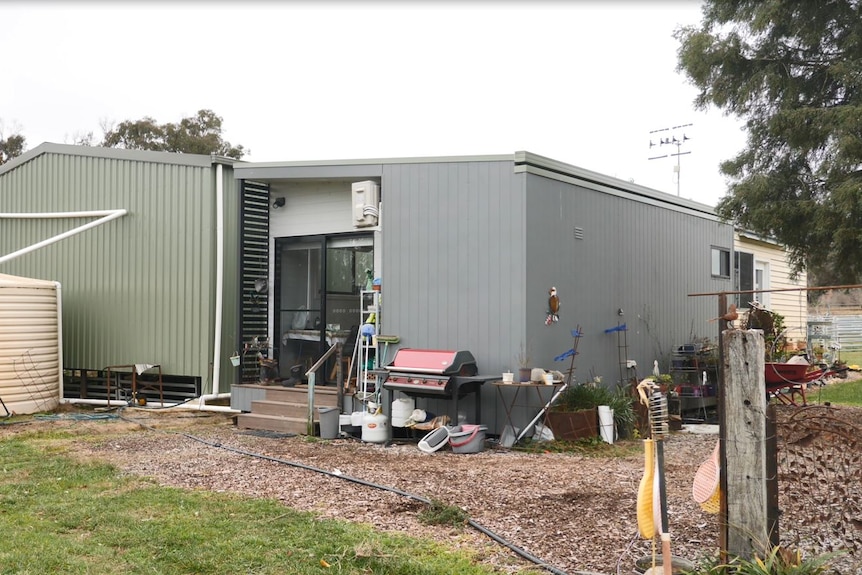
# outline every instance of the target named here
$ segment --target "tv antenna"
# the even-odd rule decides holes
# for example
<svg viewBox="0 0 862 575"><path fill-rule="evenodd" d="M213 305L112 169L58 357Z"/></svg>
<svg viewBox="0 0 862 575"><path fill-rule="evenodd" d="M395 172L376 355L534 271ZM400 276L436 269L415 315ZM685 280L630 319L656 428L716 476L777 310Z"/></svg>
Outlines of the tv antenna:
<svg viewBox="0 0 862 575"><path fill-rule="evenodd" d="M692 139L686 133L685 129L693 127L692 123L679 125L649 131L650 136L649 145L650 149L656 146L660 148L665 145L676 146L676 152L649 157L648 160L660 159L675 156L677 160L674 170L676 174L677 191L677 195L680 196L680 177L681 173L680 156L692 153L689 151L681 152L681 147Z"/></svg>

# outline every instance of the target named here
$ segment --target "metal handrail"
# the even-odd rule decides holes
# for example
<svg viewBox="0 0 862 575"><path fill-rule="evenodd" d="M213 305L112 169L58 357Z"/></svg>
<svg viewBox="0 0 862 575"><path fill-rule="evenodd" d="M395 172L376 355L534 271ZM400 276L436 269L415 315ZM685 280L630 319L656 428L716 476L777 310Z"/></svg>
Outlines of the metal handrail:
<svg viewBox="0 0 862 575"><path fill-rule="evenodd" d="M326 361L333 353L338 352L339 360L337 363L339 374L341 370L340 351L342 343L336 341L306 373L308 380L308 407L307 430L307 435L314 436L314 396L316 373L319 368L324 365ZM339 376L339 382L338 389L339 399L338 403L340 407L341 402L340 398L341 394L341 377Z"/></svg>

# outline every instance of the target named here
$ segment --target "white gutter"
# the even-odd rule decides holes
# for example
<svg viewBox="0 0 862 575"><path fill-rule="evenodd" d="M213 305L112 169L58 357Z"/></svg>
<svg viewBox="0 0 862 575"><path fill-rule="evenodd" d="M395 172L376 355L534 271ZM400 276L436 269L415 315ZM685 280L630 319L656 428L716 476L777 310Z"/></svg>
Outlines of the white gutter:
<svg viewBox="0 0 862 575"><path fill-rule="evenodd" d="M223 316L224 250L224 203L223 168L222 164L216 164L216 278L215 311L213 357L213 383L212 394L217 396L220 390L222 320ZM205 397L201 396L201 405Z"/></svg>
<svg viewBox="0 0 862 575"><path fill-rule="evenodd" d="M124 208L115 210L105 210L74 212L21 213L0 213L0 219L48 219L94 217L100 218L82 225L7 255L0 257L0 264L52 244L87 230L128 214Z"/></svg>

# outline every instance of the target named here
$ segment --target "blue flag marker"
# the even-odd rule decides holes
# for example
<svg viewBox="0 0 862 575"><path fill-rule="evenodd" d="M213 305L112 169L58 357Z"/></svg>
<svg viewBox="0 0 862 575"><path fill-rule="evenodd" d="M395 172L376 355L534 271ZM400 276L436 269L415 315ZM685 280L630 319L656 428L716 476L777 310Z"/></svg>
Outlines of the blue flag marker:
<svg viewBox="0 0 862 575"><path fill-rule="evenodd" d="M555 357L553 361L562 361L567 358L578 354L573 350L575 349L570 349L562 354Z"/></svg>
<svg viewBox="0 0 862 575"><path fill-rule="evenodd" d="M615 327L606 329L605 328L604 333L609 333L622 331L626 331L626 324L622 324Z"/></svg>

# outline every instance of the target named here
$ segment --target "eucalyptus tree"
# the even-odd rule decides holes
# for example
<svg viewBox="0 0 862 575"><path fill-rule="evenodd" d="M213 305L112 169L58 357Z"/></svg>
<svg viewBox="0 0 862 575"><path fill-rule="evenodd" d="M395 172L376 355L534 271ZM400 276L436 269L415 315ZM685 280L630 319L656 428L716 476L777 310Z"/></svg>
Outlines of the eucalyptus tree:
<svg viewBox="0 0 862 575"><path fill-rule="evenodd" d="M248 151L241 145L234 146L222 138L222 129L223 119L211 110L201 109L196 115L184 118L180 122L160 124L154 119L148 116L138 120L126 120L113 127L103 126L104 136L100 145L106 147L202 154L215 154L236 159L242 158Z"/></svg>

